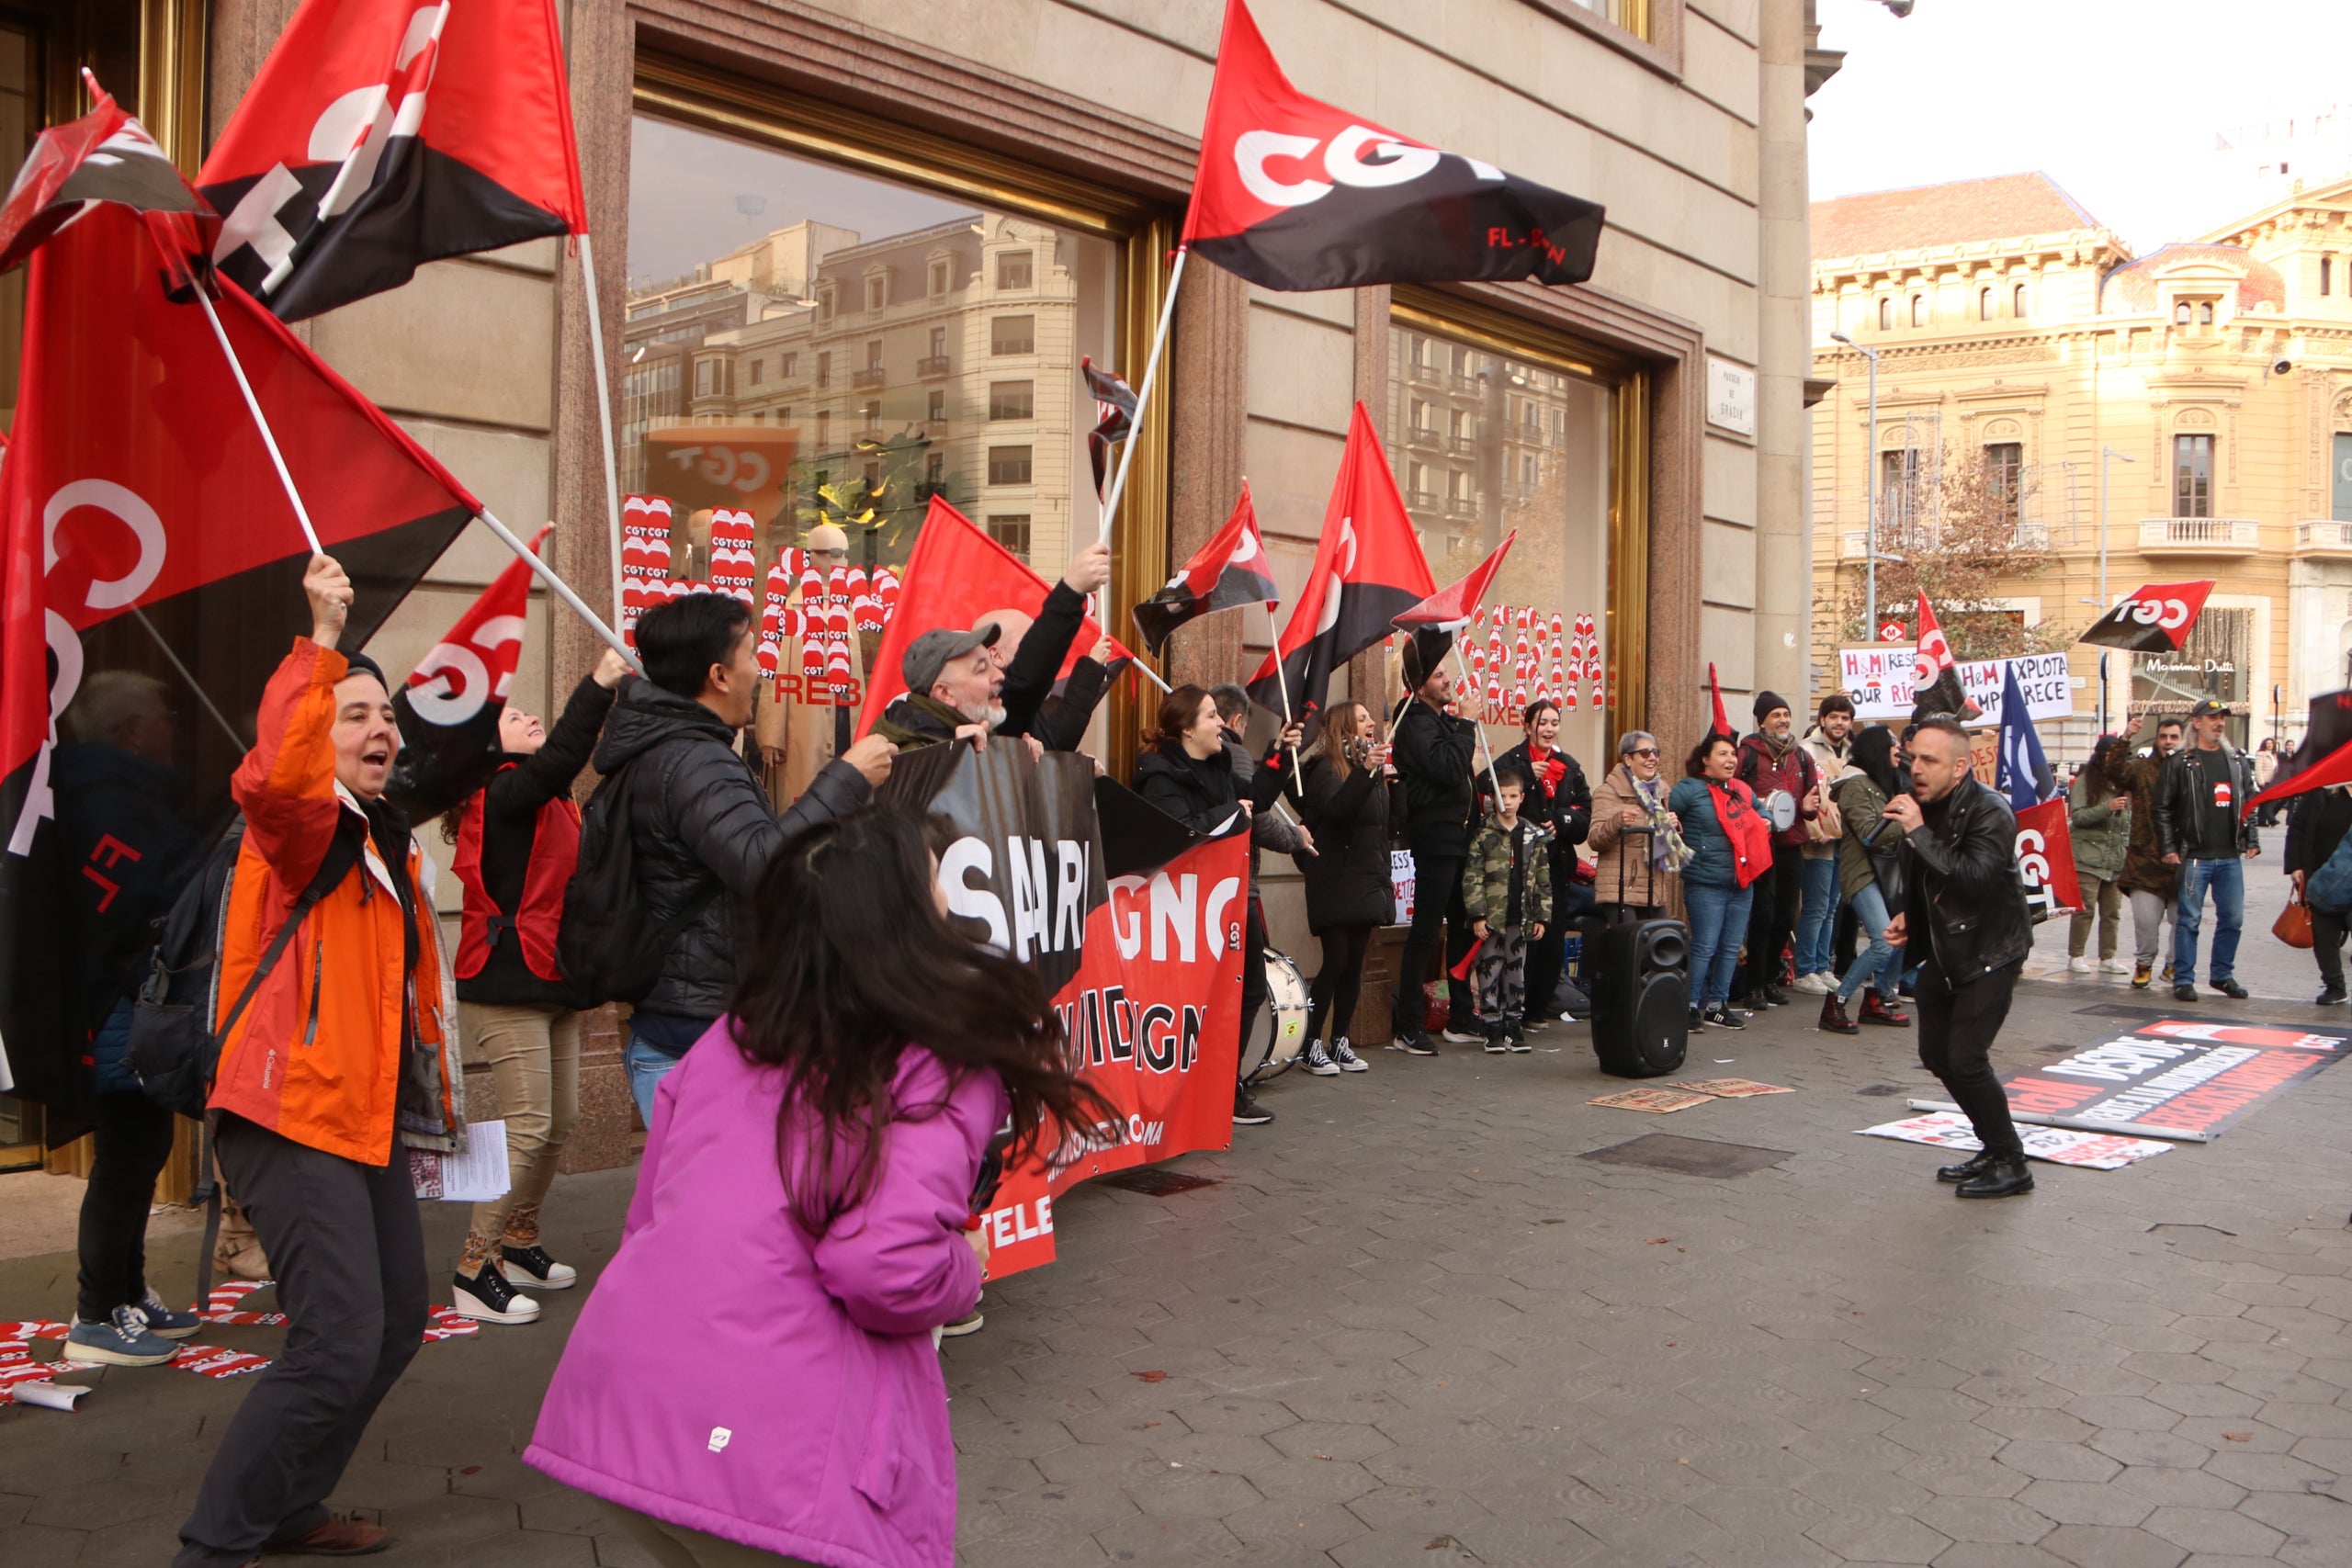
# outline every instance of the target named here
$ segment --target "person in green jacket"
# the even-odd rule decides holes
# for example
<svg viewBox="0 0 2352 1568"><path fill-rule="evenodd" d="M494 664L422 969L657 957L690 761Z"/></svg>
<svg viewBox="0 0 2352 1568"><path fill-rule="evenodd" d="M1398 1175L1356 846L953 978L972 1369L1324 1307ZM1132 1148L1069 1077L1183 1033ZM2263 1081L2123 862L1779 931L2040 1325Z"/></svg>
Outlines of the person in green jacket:
<svg viewBox="0 0 2352 1568"><path fill-rule="evenodd" d="M1476 1015L1489 1054L1530 1053L1524 1035L1526 956L1530 941L1541 939L1551 918L1550 826L1521 818L1519 809L1528 792L1527 780L1509 768L1498 768L1495 804L1470 843L1463 881L1464 908L1480 944L1475 954Z"/></svg>
<svg viewBox="0 0 2352 1568"><path fill-rule="evenodd" d="M1860 1023L1907 1028L1911 1019L1899 1009L1902 953L1884 937L1897 898L1879 884L1871 855L1889 857L1905 834L1900 825L1883 815L1887 801L1903 788L1894 735L1883 725L1871 725L1856 735L1849 761L1853 768L1836 785L1832 794L1843 819L1844 832L1838 852L1840 887L1870 944L1854 961L1838 985L1826 997L1817 1027L1832 1032L1858 1033ZM1858 991L1865 994L1859 1015L1849 1016L1847 1006Z"/></svg>
<svg viewBox="0 0 2352 1568"><path fill-rule="evenodd" d="M2108 734L2099 739L2069 791L2069 816L2074 860L2078 874L2080 899L2069 925L2069 971L2090 974L2095 968L2085 953L2095 919L2099 928L2099 967L2113 973L2128 973L2131 966L2117 957L2123 898L2120 883L2132 829L2132 792L2128 783L2113 778L2109 768L2123 738Z"/></svg>

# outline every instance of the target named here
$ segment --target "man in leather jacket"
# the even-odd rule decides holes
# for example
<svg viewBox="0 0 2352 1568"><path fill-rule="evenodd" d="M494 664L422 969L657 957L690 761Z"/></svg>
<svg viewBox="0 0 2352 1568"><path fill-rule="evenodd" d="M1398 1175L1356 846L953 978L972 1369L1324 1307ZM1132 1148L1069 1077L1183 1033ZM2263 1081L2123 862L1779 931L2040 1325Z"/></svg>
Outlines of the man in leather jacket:
<svg viewBox="0 0 2352 1568"><path fill-rule="evenodd" d="M2154 789L2156 842L2165 864L2178 867L2174 964L2175 1000L2194 1001L2197 949L2206 891L2211 890L2216 918L2210 981L2215 990L2237 999L2246 998L2247 990L2234 979L2234 960L2242 931L2244 909L2244 861L2261 852L2256 827L2245 808L2255 791L2251 760L2222 739L2229 710L2221 701L2206 697L2190 709L2191 740L2168 759Z"/></svg>
<svg viewBox="0 0 2352 1568"><path fill-rule="evenodd" d="M1962 1198L1996 1198L2030 1191L2033 1185L2002 1086L1989 1066L1989 1048L2006 1018L2023 960L2031 948L2031 925L2016 863L2016 821L2006 800L1973 778L1967 738L1957 719L1937 715L1923 721L1910 741L1913 793L1889 801L1884 815L1905 829L1899 853L1905 875L1905 907L1892 920L1885 936L1924 959L1916 987L1921 1060L1968 1117L1984 1150L1973 1159L1939 1170L1939 1179L1957 1183Z"/></svg>

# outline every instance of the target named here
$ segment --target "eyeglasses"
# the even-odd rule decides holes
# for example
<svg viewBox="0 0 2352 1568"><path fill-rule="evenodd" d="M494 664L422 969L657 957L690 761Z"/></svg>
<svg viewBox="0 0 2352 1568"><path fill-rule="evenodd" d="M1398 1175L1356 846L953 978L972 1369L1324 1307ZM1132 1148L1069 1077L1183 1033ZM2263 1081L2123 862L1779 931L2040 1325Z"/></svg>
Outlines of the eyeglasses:
<svg viewBox="0 0 2352 1568"><path fill-rule="evenodd" d="M1637 748L1627 754L1634 757L1650 758L1657 758L1661 754L1657 748Z"/></svg>

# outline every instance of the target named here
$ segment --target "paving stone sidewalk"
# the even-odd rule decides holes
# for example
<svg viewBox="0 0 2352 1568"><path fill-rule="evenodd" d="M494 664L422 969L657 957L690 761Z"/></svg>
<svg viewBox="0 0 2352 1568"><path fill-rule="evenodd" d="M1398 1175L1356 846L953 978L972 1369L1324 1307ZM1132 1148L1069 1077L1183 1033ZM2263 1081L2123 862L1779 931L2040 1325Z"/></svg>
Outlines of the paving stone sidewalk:
<svg viewBox="0 0 2352 1568"><path fill-rule="evenodd" d="M1585 1103L1622 1084L1599 1075L1582 1029L1548 1031L1529 1057L1374 1055L1367 1076L1281 1080L1264 1097L1280 1120L1174 1168L1215 1184L1159 1198L1093 1184L1057 1206L1061 1262L989 1291L986 1331L945 1348L963 1489L959 1561L975 1568L1238 1561L1277 1568L1460 1563L1694 1568L1917 1563L1946 1568L2213 1568L2260 1562L2336 1568L2352 1562L2352 1066L2321 1073L2223 1135L2113 1174L2041 1168L2033 1197L1996 1204L1960 1203L1930 1179L1936 1151L1853 1135L1929 1089L1904 1032L1825 1036L1799 1008L1695 1040L1688 1076L1753 1076L1799 1091L1652 1117ZM427 1347L386 1405L336 1502L378 1512L400 1537L383 1564L642 1564L594 1506L517 1461L580 1292L536 1325ZM160 1563L240 1386L160 1370L107 1372L76 1415L0 1409L0 1564ZM2026 984L1998 1057L2008 1067L2092 1042L2117 1021L2078 1009L2153 1000L2107 978ZM553 1245L592 1272L615 1246L632 1172L563 1179L548 1206ZM1767 1150L1750 1175L1700 1178L1582 1157L1651 1133ZM71 1303L71 1258L0 1263L0 1317L58 1315ZM2199 1002L2213 1017L2348 1024L2307 1006L2307 955L2289 955L2256 1003ZM455 1257L463 1214L436 1207L427 1217L436 1256ZM171 1244L166 1289L188 1288L185 1242ZM267 1349L273 1331L234 1328L209 1337ZM727 1369L674 1364L671 1376L725 1377Z"/></svg>

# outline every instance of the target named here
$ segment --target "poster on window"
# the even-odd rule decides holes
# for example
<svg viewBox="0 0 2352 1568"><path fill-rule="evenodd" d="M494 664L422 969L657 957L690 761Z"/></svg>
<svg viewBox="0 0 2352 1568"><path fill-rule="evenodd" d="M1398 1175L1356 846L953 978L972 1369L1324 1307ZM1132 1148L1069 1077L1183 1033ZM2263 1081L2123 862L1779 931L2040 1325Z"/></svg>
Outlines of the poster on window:
<svg viewBox="0 0 2352 1568"><path fill-rule="evenodd" d="M2006 671L2014 665L2030 719L2036 722L2072 716L2075 710L2067 655L2062 651L2000 660L1962 661L1957 667L1965 694L1983 711L1971 725L1996 726L2000 722ZM1916 660L1915 650L1908 647L1841 648L1838 682L1856 705L1857 716L1861 721L1908 719L1916 704L1912 680Z"/></svg>

